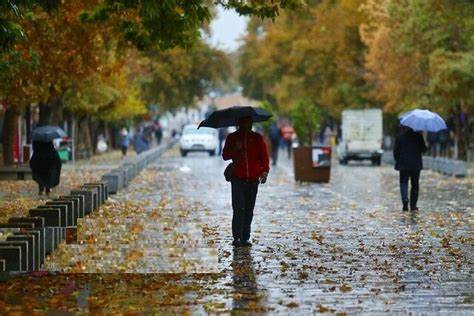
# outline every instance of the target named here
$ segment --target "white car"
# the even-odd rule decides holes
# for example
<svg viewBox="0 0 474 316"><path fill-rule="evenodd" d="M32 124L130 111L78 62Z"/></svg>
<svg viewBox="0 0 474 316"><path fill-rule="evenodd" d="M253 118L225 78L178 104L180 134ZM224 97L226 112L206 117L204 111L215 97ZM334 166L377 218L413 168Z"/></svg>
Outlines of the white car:
<svg viewBox="0 0 474 316"><path fill-rule="evenodd" d="M206 127L202 127L199 129L197 129L198 125L190 124L184 127L179 143L180 147L181 156L186 156L188 152L208 152L210 156L214 156L216 152L218 145L218 133L216 129Z"/></svg>

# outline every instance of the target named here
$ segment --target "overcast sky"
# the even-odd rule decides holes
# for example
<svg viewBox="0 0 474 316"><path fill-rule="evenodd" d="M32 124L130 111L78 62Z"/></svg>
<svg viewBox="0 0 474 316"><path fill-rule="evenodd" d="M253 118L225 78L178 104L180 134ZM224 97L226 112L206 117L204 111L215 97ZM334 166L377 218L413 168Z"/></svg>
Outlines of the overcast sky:
<svg viewBox="0 0 474 316"><path fill-rule="evenodd" d="M219 6L217 16L211 23L211 30L212 34L209 40L211 44L215 46L228 52L234 51L238 48L239 44L238 40L241 36L245 34L248 18L240 16L233 10L225 10Z"/></svg>

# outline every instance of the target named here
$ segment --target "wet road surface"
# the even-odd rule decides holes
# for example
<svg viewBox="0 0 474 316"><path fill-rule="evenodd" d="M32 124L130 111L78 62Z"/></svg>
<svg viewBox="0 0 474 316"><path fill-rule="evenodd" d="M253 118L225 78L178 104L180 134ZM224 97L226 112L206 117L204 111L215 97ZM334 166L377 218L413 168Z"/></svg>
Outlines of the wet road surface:
<svg viewBox="0 0 474 316"><path fill-rule="evenodd" d="M252 230L253 248L232 248L230 184L224 181L223 171L227 163L218 158L194 153L182 159L175 148L144 171L127 190L119 193L108 207L109 214L115 207L131 218L151 218L150 222L166 219L167 229L172 230L184 223L193 223L202 228L202 234L191 238L199 244L217 252L217 273L176 273L170 270L159 274L115 273L84 274L80 273L23 277L0 285L7 290L0 299L0 310L84 312L205 313L231 312L301 314L326 313L377 313L474 314L473 245L473 178L456 179L424 171L421 178L420 211L416 213L401 212L398 191L397 174L390 166L374 167L364 164L344 166L333 165L330 184L298 184L293 181L291 162L284 157L270 173L268 183L259 187ZM60 265L70 263L70 257L57 255L50 263ZM107 232L111 244L125 242ZM160 203L165 205L154 218L152 214Z"/></svg>

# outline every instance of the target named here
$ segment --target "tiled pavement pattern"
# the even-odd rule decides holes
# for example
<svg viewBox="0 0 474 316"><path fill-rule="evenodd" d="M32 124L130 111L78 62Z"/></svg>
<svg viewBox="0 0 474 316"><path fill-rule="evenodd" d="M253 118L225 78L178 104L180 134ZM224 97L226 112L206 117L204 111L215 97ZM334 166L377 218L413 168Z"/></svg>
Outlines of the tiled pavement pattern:
<svg viewBox="0 0 474 316"><path fill-rule="evenodd" d="M130 211L130 206L137 204L150 212L165 199L170 211L161 213L163 218L184 218L187 224L199 223L203 236L198 243L218 250L218 274L73 274L19 278L0 285L0 290L8 289L8 295L0 298L0 309L25 311L32 307L47 312L63 311L98 313L205 313L230 312L284 314L344 313L351 314L423 314L474 315L473 250L473 180L450 178L427 172L423 173L419 212L415 214L400 212L396 174L390 166L374 167L362 165L334 166L330 184L295 184L292 178L290 164L284 157L272 171L268 183L260 187L252 234L253 248L231 248L230 222L231 218L230 185L224 181L222 173L226 164L219 159L197 154L180 159L174 149L150 167L135 180L131 187L116 197L121 209L129 210L122 226L144 216ZM87 241L93 238L84 229L81 238ZM151 220L142 223L143 232L154 216L143 217ZM169 221L169 229L174 230L176 221ZM100 219L95 225L104 226Z"/></svg>
<svg viewBox="0 0 474 316"><path fill-rule="evenodd" d="M178 158L161 164L183 170L181 177L187 197L204 203L209 209L208 222L214 231L224 271L250 283L243 302L235 302L235 297L223 305L223 311L236 305L241 309L257 307L264 311L308 313L327 311L354 313L402 313L413 312L417 313L474 314L473 241L473 179L455 179L428 172L423 173L419 213L403 213L400 209L396 172L389 166L375 167L364 165L334 166L331 184L294 184L290 163L284 158L272 172L267 184L260 186L253 227L253 246L251 250L234 252L230 246L230 224L231 218L230 185L223 182L222 172L226 163L195 155L183 160Z"/></svg>

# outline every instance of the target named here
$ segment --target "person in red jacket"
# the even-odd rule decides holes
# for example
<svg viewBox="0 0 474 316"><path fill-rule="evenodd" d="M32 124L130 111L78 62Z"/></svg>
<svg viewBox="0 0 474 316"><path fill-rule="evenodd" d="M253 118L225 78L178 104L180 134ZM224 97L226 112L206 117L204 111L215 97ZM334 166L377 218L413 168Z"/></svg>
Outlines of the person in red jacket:
<svg viewBox="0 0 474 316"><path fill-rule="evenodd" d="M245 117L238 120L238 130L232 133L227 136L222 156L224 160L228 160L232 159L233 164L231 184L232 188L232 200L233 216L232 223L233 245L237 247L242 246L251 246L250 239L251 224L259 183L265 183L269 172L269 161L266 146L261 135L252 131L252 117Z"/></svg>

